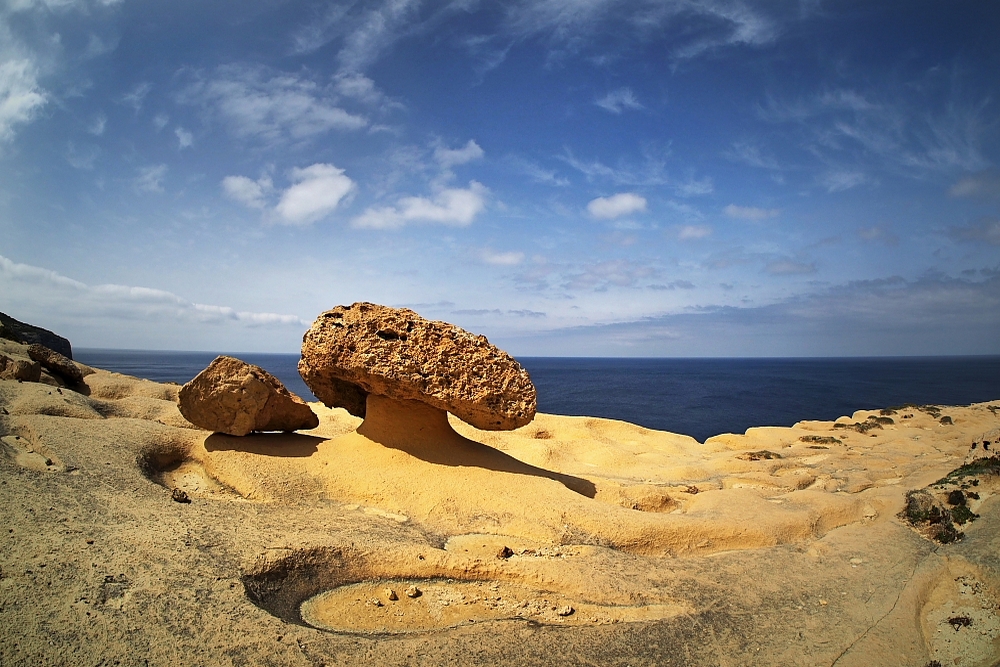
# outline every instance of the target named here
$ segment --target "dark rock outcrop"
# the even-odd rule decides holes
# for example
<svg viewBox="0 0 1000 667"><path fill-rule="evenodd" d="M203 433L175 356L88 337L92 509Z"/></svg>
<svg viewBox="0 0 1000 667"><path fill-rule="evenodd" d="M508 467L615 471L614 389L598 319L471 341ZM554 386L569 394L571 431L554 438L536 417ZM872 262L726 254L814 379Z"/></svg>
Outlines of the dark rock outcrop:
<svg viewBox="0 0 1000 667"><path fill-rule="evenodd" d="M21 322L3 313L0 313L0 325L2 325L2 331L6 331L16 337L17 342L28 344L40 344L63 355L69 359L73 358L71 345L69 340L46 329ZM8 338L11 336L0 333L0 337Z"/></svg>
<svg viewBox="0 0 1000 667"><path fill-rule="evenodd" d="M254 431L291 431L316 428L319 424L318 416L300 398L289 392L279 380L261 368L232 357L219 356L209 366L181 388L178 395L178 403L181 414L192 424L211 431L237 436L242 436Z"/></svg>
<svg viewBox="0 0 1000 667"><path fill-rule="evenodd" d="M485 430L510 430L527 424L535 417L536 391L526 371L514 359L481 336L444 322L426 320L413 311L366 303L356 303L350 306L339 306L320 315L304 337L299 372L314 394L329 407L345 407L355 415L363 416L358 399L371 393L398 401L414 400L453 414L474 427Z"/></svg>

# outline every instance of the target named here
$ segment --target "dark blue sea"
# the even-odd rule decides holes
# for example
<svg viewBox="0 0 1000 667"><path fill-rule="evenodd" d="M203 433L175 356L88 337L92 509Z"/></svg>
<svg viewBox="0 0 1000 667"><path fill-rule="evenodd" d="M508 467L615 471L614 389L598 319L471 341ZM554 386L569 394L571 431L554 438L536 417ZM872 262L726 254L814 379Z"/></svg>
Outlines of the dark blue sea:
<svg viewBox="0 0 1000 667"><path fill-rule="evenodd" d="M1000 399L1000 356L974 357L747 359L520 358L538 390L538 408L541 412L620 419L651 428L690 435L701 441L720 432L742 433L751 426L787 426L804 419L831 420L858 410L913 404L959 405ZM212 361L217 353L75 349L74 358L88 365L159 381L187 382ZM240 354L235 356L264 368L283 381L290 390L308 400L315 400L297 373L298 354Z"/></svg>

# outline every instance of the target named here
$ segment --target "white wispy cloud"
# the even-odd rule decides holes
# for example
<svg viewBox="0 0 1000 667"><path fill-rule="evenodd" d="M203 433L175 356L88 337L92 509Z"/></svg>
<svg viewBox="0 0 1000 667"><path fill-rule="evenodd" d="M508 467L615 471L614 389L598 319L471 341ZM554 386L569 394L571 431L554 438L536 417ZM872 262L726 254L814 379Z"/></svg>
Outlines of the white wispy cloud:
<svg viewBox="0 0 1000 667"><path fill-rule="evenodd" d="M67 147L66 158L67 162L74 168L84 170L93 170L95 161L100 154L100 148L90 145L84 145L78 146L73 142L69 142Z"/></svg>
<svg viewBox="0 0 1000 667"><path fill-rule="evenodd" d="M463 148L455 149L451 149L440 146L436 147L434 151L434 157L444 170L452 167L483 158L485 154L483 150L474 140L470 139Z"/></svg>
<svg viewBox="0 0 1000 667"><path fill-rule="evenodd" d="M107 119L106 115L98 112L87 126L87 131L91 134L98 136L102 135L106 128Z"/></svg>
<svg viewBox="0 0 1000 667"><path fill-rule="evenodd" d="M4 301L32 311L55 309L70 314L79 319L144 320L151 322L175 322L179 319L197 323L231 323L246 326L310 326L307 322L295 315L237 310L230 307L192 302L171 292L153 288L112 284L89 285L45 268L15 262L0 255L0 291L9 296Z"/></svg>
<svg viewBox="0 0 1000 667"><path fill-rule="evenodd" d="M419 0L383 0L375 6L368 4L363 5L366 9L357 19L344 39L342 47L336 56L343 71L361 72L396 42L402 34L413 27L413 20L421 4Z"/></svg>
<svg viewBox="0 0 1000 667"><path fill-rule="evenodd" d="M841 171L830 171L820 175L818 181L830 193L840 192L869 183L869 179L863 172L855 171Z"/></svg>
<svg viewBox="0 0 1000 667"><path fill-rule="evenodd" d="M511 266L519 264L524 260L524 253L515 251L501 252L486 249L481 253L482 260L489 264L500 266Z"/></svg>
<svg viewBox="0 0 1000 667"><path fill-rule="evenodd" d="M677 235L679 240L694 240L704 238L708 236L712 233L712 228L705 225L685 225L680 228Z"/></svg>
<svg viewBox="0 0 1000 667"><path fill-rule="evenodd" d="M983 217L976 221L967 225L955 226L949 228L948 233L954 240L967 241L981 243L985 242L991 245L1000 246L1000 219L996 218Z"/></svg>
<svg viewBox="0 0 1000 667"><path fill-rule="evenodd" d="M317 136L333 130L349 131L362 129L369 125L368 119L361 115L350 113L339 106L336 83L323 85L304 77L257 66L227 65L218 68L210 75L197 74L194 82L184 88L178 98L179 102L199 105L220 119L228 130L239 138L255 138L271 143L282 141L299 141Z"/></svg>
<svg viewBox="0 0 1000 667"><path fill-rule="evenodd" d="M602 219L613 219L632 214L645 211L647 207L647 199L635 193L628 192L615 194L609 197L599 197L592 200L587 204L587 209L591 216Z"/></svg>
<svg viewBox="0 0 1000 667"><path fill-rule="evenodd" d="M130 107L137 113L142 109L145 99L152 89L152 84L148 82L141 82L133 87L132 89L121 97L121 102Z"/></svg>
<svg viewBox="0 0 1000 667"><path fill-rule="evenodd" d="M640 110L644 108L631 89L626 86L608 93L595 101L596 105L614 114L620 114L625 110Z"/></svg>
<svg viewBox="0 0 1000 667"><path fill-rule="evenodd" d="M1000 199L1000 171L992 169L964 177L954 184L949 190L949 194L954 197L971 197L985 199Z"/></svg>
<svg viewBox="0 0 1000 667"><path fill-rule="evenodd" d="M743 141L739 141L733 143L730 149L723 152L723 156L735 162L739 162L754 167L770 170L779 170L780 166L776 158L762 147L754 143Z"/></svg>
<svg viewBox="0 0 1000 667"><path fill-rule="evenodd" d="M706 195L714 192L714 184L712 178L707 176L700 179L695 179L694 177L690 177L685 181L674 184L674 190L677 195L681 197L689 197Z"/></svg>
<svg viewBox="0 0 1000 667"><path fill-rule="evenodd" d="M724 213L731 218L758 221L776 217L780 214L780 209L767 209L755 207L741 206L730 204L723 208Z"/></svg>
<svg viewBox="0 0 1000 667"><path fill-rule="evenodd" d="M244 176L226 176L222 182L222 187L227 197L248 207L264 210L267 206L267 197L273 190L273 184L271 178L265 175L256 181Z"/></svg>
<svg viewBox="0 0 1000 667"><path fill-rule="evenodd" d="M612 25L629 39L643 41L668 33L674 46L671 55L673 60L687 60L716 49L739 45L757 46L773 42L781 32L781 25L760 10L745 3L714 0L703 1L651 0L632 2L624 0L524 0L510 6L508 13L508 28L512 33L522 35L546 35L564 50L577 51L590 46L588 38L605 26ZM701 29L693 31L688 28L693 24L701 25Z"/></svg>
<svg viewBox="0 0 1000 667"><path fill-rule="evenodd" d="M36 68L32 60L27 59L0 61L0 142L9 142L14 138L16 126L30 122L47 101L47 95L38 84Z"/></svg>
<svg viewBox="0 0 1000 667"><path fill-rule="evenodd" d="M139 169L139 175L134 179L133 183L136 190L141 192L160 193L164 191L163 184L168 168L165 164L146 166Z"/></svg>
<svg viewBox="0 0 1000 667"><path fill-rule="evenodd" d="M803 275L816 273L817 269L815 263L801 261L789 258L779 258L767 263L764 268L765 272L774 275Z"/></svg>
<svg viewBox="0 0 1000 667"><path fill-rule="evenodd" d="M599 160L588 161L579 159L567 148L564 153L556 157L583 174L590 180L606 179L617 185L624 186L647 186L668 184L669 180L666 174L666 159L669 154L669 150L661 151L657 153L647 150L643 150L643 159L640 164L628 163L623 163L616 167L612 167L603 163Z"/></svg>
<svg viewBox="0 0 1000 667"><path fill-rule="evenodd" d="M193 134L189 131L179 126L175 128L175 135L178 139L179 149L184 149L193 146Z"/></svg>
<svg viewBox="0 0 1000 667"><path fill-rule="evenodd" d="M371 207L351 221L353 227L366 229L398 229L411 222L439 224L462 227L470 225L478 214L485 209L486 197L489 192L486 187L475 181L471 181L468 188L445 188L434 194L432 198L412 196L403 197L393 206Z"/></svg>

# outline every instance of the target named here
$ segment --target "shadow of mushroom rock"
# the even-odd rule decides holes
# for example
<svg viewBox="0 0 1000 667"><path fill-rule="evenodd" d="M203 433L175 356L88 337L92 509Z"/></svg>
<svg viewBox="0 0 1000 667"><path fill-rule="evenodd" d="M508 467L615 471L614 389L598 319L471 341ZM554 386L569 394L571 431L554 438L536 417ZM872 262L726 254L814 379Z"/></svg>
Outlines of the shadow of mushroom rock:
<svg viewBox="0 0 1000 667"><path fill-rule="evenodd" d="M356 431L367 438L384 446L399 450L429 463L450 466L472 466L495 471L547 478L559 482L569 489L589 498L595 498L596 486L588 480L539 468L518 460L503 452L461 436L449 424L446 412L415 400L397 400L370 393L367 399L366 419Z"/></svg>
<svg viewBox="0 0 1000 667"><path fill-rule="evenodd" d="M316 453L319 445L325 439L320 437L295 433L254 433L244 436L234 436L218 433L214 433L206 438L204 442L205 449L209 452L222 451L237 451L272 457L309 457Z"/></svg>

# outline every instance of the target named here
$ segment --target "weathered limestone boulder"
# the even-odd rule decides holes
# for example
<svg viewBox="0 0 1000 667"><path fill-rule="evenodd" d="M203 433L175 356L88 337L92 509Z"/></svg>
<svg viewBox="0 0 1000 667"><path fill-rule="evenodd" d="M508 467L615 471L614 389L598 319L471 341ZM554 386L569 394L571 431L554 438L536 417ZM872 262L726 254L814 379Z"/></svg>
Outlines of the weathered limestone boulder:
<svg viewBox="0 0 1000 667"><path fill-rule="evenodd" d="M328 406L345 408L357 416L365 416L365 407L361 399L371 394L399 401L418 401L452 414L475 427L484 430L510 430L527 424L535 417L536 391L526 371L514 359L482 337L445 322L425 320L412 310L394 308L368 303L356 303L350 306L339 306L320 315L304 337L299 372L313 393Z"/></svg>
<svg viewBox="0 0 1000 667"><path fill-rule="evenodd" d="M29 344L37 343L46 346L72 360L72 348L69 340L46 329L22 322L0 312L0 322L3 326L1 337Z"/></svg>
<svg viewBox="0 0 1000 667"><path fill-rule="evenodd" d="M232 357L219 356L209 366L181 388L178 394L179 410L187 420L204 429L236 436L243 436L254 431L291 431L316 428L319 424L318 416L300 398L289 392L279 380L261 368Z"/></svg>
<svg viewBox="0 0 1000 667"><path fill-rule="evenodd" d="M71 384L78 384L83 381L84 373L71 359L41 344L31 344L28 348L28 355L32 360L37 362L51 373L60 377Z"/></svg>
<svg viewBox="0 0 1000 667"><path fill-rule="evenodd" d="M37 362L27 359L17 359L1 354L0 355L0 379L19 380L33 382L39 382L41 375L41 365Z"/></svg>

